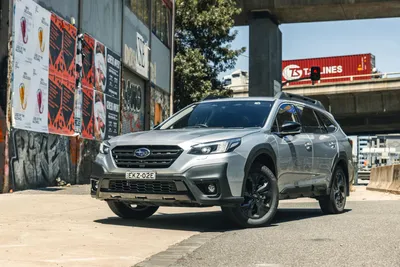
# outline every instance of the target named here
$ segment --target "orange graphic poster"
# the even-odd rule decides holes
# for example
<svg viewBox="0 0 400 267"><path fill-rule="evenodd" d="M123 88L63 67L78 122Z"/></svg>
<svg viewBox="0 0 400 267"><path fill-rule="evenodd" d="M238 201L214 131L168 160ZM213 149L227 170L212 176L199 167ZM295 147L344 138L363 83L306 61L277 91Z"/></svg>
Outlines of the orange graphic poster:
<svg viewBox="0 0 400 267"><path fill-rule="evenodd" d="M63 21L63 61L65 68L63 74L63 79L75 83L76 81L76 66L75 62L76 54L76 47L77 29L71 24Z"/></svg>
<svg viewBox="0 0 400 267"><path fill-rule="evenodd" d="M53 13L51 16L50 35L49 64L49 103L48 114L49 132L54 134L67 135L74 135L74 122L74 110L76 82L76 65L75 67L77 29L71 24L62 19Z"/></svg>
<svg viewBox="0 0 400 267"><path fill-rule="evenodd" d="M50 75L54 75L61 79L66 68L63 59L62 51L63 41L63 20L59 17L54 14L51 15L50 36L49 67L49 71Z"/></svg>
<svg viewBox="0 0 400 267"><path fill-rule="evenodd" d="M49 125L49 132L54 134L67 135L73 135L74 133L74 92L75 84L61 79L54 75L50 75L49 84L49 113L48 117Z"/></svg>
<svg viewBox="0 0 400 267"><path fill-rule="evenodd" d="M76 68L75 63L76 49L76 45L77 29L71 24L62 19L53 13L51 16L50 37L50 55L49 70L50 74L55 75L70 82L75 82L76 78Z"/></svg>
<svg viewBox="0 0 400 267"><path fill-rule="evenodd" d="M83 53L85 56L84 60L83 58L82 69L83 74L82 81L82 87L84 87L92 89L94 88L94 48L95 40L90 35L86 34L85 33L84 40L83 49Z"/></svg>
<svg viewBox="0 0 400 267"><path fill-rule="evenodd" d="M82 138L89 139L94 139L94 110L93 106L94 102L94 91L93 89L83 88L82 91L82 97L83 95L82 102Z"/></svg>

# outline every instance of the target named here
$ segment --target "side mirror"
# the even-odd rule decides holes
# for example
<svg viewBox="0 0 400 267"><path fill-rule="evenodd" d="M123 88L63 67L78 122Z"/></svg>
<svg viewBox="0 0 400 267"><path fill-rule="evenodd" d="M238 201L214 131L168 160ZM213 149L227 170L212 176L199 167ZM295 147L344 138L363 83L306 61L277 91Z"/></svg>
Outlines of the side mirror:
<svg viewBox="0 0 400 267"><path fill-rule="evenodd" d="M286 122L282 125L280 134L283 135L291 135L300 134L302 129L302 125L296 122L290 121L291 122Z"/></svg>
<svg viewBox="0 0 400 267"><path fill-rule="evenodd" d="M334 125L330 125L327 129L328 133L332 133L336 131L336 127Z"/></svg>

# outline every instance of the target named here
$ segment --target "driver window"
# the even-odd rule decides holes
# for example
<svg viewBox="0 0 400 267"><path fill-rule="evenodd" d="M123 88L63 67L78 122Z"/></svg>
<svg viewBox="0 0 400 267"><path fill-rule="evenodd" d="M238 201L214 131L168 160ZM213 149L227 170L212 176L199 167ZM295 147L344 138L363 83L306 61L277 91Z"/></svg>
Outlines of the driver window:
<svg viewBox="0 0 400 267"><path fill-rule="evenodd" d="M287 122L298 122L296 115L296 110L293 105L289 104L285 104L281 105L278 111L278 113L276 117L275 122L271 130L273 131L271 132L280 132L281 129L283 124Z"/></svg>

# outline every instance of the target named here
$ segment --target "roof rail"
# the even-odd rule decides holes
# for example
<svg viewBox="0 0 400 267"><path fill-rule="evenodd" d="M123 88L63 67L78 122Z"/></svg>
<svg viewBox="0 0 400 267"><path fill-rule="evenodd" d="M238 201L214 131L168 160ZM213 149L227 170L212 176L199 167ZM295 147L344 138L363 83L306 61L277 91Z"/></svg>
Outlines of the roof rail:
<svg viewBox="0 0 400 267"><path fill-rule="evenodd" d="M202 101L207 100L219 99L230 98L227 96L223 96L213 95L210 95L206 96L206 97L202 99Z"/></svg>
<svg viewBox="0 0 400 267"><path fill-rule="evenodd" d="M276 94L275 98L285 100L293 100L309 104L322 109L325 110L326 110L324 106L320 101L307 97L300 95L283 92L278 92L280 93Z"/></svg>

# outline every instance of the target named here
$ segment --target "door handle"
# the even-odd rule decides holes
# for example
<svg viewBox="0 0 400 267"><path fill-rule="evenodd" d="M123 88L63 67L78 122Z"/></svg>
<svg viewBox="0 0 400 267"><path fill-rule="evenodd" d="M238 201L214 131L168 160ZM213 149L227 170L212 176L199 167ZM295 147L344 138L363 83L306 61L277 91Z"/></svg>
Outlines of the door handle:
<svg viewBox="0 0 400 267"><path fill-rule="evenodd" d="M328 145L332 148L336 148L336 142L332 142L334 141L328 143Z"/></svg>
<svg viewBox="0 0 400 267"><path fill-rule="evenodd" d="M311 151L312 149L312 144L310 142L306 142L305 145L305 147L307 151Z"/></svg>

